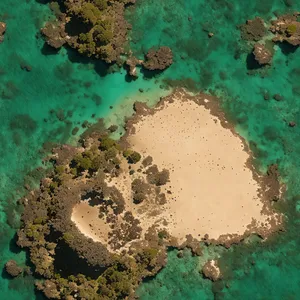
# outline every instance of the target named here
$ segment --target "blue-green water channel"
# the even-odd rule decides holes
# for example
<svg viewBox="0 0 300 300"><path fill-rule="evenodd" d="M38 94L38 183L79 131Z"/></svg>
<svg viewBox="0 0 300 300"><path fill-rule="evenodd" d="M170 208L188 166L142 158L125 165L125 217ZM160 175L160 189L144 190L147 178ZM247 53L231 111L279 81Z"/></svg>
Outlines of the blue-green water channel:
<svg viewBox="0 0 300 300"><path fill-rule="evenodd" d="M300 122L299 108L300 102L300 49L288 54L277 47L272 67L262 76L256 73L250 75L247 69L247 55L249 50L241 39L236 26L257 15L270 19L277 12L300 10L300 5L294 0L255 1L193 0L137 0L136 6L128 12L128 19L132 23L131 46L135 54L141 57L151 46L164 45L171 47L174 53L174 64L160 76L150 79L142 74L137 81L126 82L125 71L121 70L111 74L102 63L83 59L64 49L55 54L47 49L38 33L40 28L51 15L47 5L30 0L19 3L4 0L0 1L0 20L8 23L4 43L0 44L0 124L1 128L0 183L1 216L0 239L0 260L2 267L8 259L14 258L22 264L25 260L25 253L17 250L11 242L17 226L18 209L15 203L18 197L24 193L23 184L32 180L26 174L41 164L42 146L51 142L73 142L76 138L71 133L73 128L82 124L86 120L92 122L99 117L107 117L113 114L112 120L119 120L130 111L130 100L135 99L154 102L167 92L160 87L164 79L175 86L182 85L189 89L209 91L218 95L224 109L235 123L238 130L249 141L255 154L258 167L265 171L267 164L275 163L279 165L282 178L287 184L286 202L280 205L289 218L285 231L264 244L256 243L235 246L232 250L208 249L211 256L221 253L221 264L225 272L223 281L213 284L199 276L199 261L187 252L184 259L178 259L175 252L170 252L168 266L154 279L142 284L137 292L142 299L297 299L300 292L299 218L300 208L300 159L300 126L289 128L287 122L291 121ZM33 278L27 277L8 280L3 272L0 281L0 298L19 299L34 299ZM264 100L265 90L272 94L281 93L284 101ZM29 65L33 70L26 72L23 65ZM207 32L213 32L215 36L209 40Z"/></svg>

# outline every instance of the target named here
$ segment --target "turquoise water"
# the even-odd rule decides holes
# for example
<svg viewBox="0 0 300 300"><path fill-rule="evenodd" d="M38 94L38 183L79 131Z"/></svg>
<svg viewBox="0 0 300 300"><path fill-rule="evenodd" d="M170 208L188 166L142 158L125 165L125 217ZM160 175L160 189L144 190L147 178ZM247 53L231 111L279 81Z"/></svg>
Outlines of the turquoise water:
<svg viewBox="0 0 300 300"><path fill-rule="evenodd" d="M198 271L202 262L187 252L184 259L178 259L175 252L170 252L168 265L157 277L142 284L138 292L142 299L264 299L296 299L300 292L299 277L300 256L298 252L300 241L299 236L300 190L299 181L300 125L290 129L286 122L299 120L300 84L300 65L299 50L286 55L277 47L272 67L267 70L263 77L256 73L247 74L247 55L251 49L241 40L236 26L257 15L267 18L273 17L273 11L300 10L300 4L290 1L271 0L260 1L172 0L139 0L134 8L128 12L128 19L132 23L131 46L135 54L141 57L150 47L160 45L170 46L174 53L174 64L160 76L152 78L144 73L135 81L127 82L124 69L113 72L100 63L78 57L74 52L63 49L56 54L46 48L38 32L43 23L52 17L48 7L33 0L13 5L9 0L2 0L0 4L1 20L8 24L4 43L0 45L0 124L1 128L0 185L1 214L0 261L2 265L11 257L22 264L25 260L25 253L17 251L11 242L18 224L19 208L15 205L17 198L24 193L23 183L33 184L41 174L29 172L41 164L41 159L46 153L40 150L54 143L74 142L77 138L70 133L76 125L81 128L77 136L84 130L80 127L84 121L95 122L95 118L106 117L108 123L114 121L121 122L124 115L132 112L131 105L133 100L143 100L152 103L168 92L159 87L163 81L195 90L209 91L219 96L221 103L229 118L234 121L238 130L248 141L256 156L256 163L263 171L270 163L278 163L283 180L287 183L288 190L285 203L280 207L288 216L287 230L264 244L256 243L236 246L233 250L208 249L211 256L221 255L221 262L225 272L223 281L214 284L201 278ZM34 299L33 278L27 277L10 280L3 274L0 280L0 295L12 299ZM284 101L264 100L265 90L271 94L281 93L284 97ZM31 72L21 69L22 64L31 66ZM214 32L215 36L209 40L207 32ZM138 91L142 88L144 93Z"/></svg>

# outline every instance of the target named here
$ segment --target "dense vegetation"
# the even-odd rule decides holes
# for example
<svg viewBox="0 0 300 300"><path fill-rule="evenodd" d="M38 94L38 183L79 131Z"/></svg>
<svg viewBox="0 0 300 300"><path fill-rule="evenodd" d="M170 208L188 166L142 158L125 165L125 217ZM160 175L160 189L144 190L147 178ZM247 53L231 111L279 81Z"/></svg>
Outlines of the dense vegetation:
<svg viewBox="0 0 300 300"><path fill-rule="evenodd" d="M165 263L168 240L168 233L154 227L150 229L145 240L138 242L141 237L141 228L137 219L133 216L131 212L125 211L124 198L115 186L108 186L105 181L106 177L116 178L122 174L122 160L127 165L129 170L141 160L141 155L137 152L127 148L119 142L114 141L105 133L85 137L81 142L82 147L63 146L53 149L53 155L50 159L54 167L48 177L41 180L40 189L29 193L22 201L25 208L22 217L23 224L18 233L18 246L29 249L30 260L34 266L34 272L43 278L36 283L37 288L42 291L50 299L123 299L134 294L135 288L144 277L153 275L158 272ZM94 241L81 233L71 220L72 208L81 201L90 201L91 205L99 205L99 218L106 218L107 222L111 224L113 229L108 243L112 249L117 250L134 240L136 245L128 253L110 252L104 244ZM150 175L145 175L145 180L137 179L132 180L132 201L137 205L146 199L154 189L159 203L165 197L161 192L159 186L168 181L168 175L165 169L160 173L156 165L152 166L152 157L147 157L141 164L140 169L146 164ZM119 227L115 221L118 215L124 220ZM77 260L75 265L65 260L66 255L69 259Z"/></svg>
<svg viewBox="0 0 300 300"><path fill-rule="evenodd" d="M51 3L51 7L57 18L54 22L48 22L42 30L49 45L59 49L63 44L67 44L78 51L81 54L88 56L102 59L109 63L118 61L120 54L125 52L124 47L127 40L127 30L131 28L124 18L124 11L126 5L134 3L134 0L80 0L76 2L69 0L63 1L55 1Z"/></svg>

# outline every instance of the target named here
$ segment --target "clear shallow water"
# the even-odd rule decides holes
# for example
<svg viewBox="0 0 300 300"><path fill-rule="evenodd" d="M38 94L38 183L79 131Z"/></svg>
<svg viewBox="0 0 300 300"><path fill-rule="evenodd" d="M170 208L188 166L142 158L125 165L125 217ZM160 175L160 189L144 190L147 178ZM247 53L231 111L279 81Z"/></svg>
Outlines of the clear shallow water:
<svg viewBox="0 0 300 300"><path fill-rule="evenodd" d="M278 163L283 178L288 184L287 204L283 205L289 217L287 232L264 244L240 245L229 251L222 253L221 260L225 273L226 281L214 284L199 277L199 260L186 253L185 259L179 260L174 252L170 252L168 265L155 279L142 284L139 293L142 299L230 299L296 299L299 292L299 275L300 257L298 253L300 241L298 233L299 212L296 208L300 189L299 180L300 127L289 128L286 122L299 120L300 85L299 81L300 67L299 49L287 56L277 49L273 64L264 78L247 75L247 47L240 39L237 25L254 16L271 17L274 10L284 12L290 8L282 1L210 1L138 0L132 18L128 12L128 17L133 25L131 45L136 55L140 56L151 47L157 45L171 46L175 56L173 65L157 78L148 79L141 76L137 81L127 82L123 71L108 75L104 66L99 63L80 59L74 53L62 50L57 54L51 54L44 48L42 39L37 34L41 25L51 16L47 6L31 0L14 6L9 0L1 0L0 5L1 18L8 26L4 43L0 45L0 124L1 128L0 185L1 214L0 241L0 259L2 266L10 257L24 263L25 254L16 250L10 242L17 226L15 200L24 192L21 188L26 174L40 164L42 155L39 151L45 142L64 142L72 140L71 130L85 121L93 121L92 113L99 117L107 116L108 122L116 121L121 122L123 115L132 112L130 105L132 99L147 100L152 103L165 93L159 86L162 80L174 80L175 85L183 85L193 90L211 90L219 96L228 115L235 122L240 133L244 135L251 144L257 158L257 165L264 170L269 163ZM13 299L34 299L32 279L28 277L9 280L3 275L0 281L1 296ZM263 100L264 89L271 94L282 93L285 101ZM21 69L22 63L32 66L31 73ZM300 6L295 0L292 10L299 10ZM207 36L209 30L216 35L210 40ZM61 122L61 110L68 116ZM220 249L211 249L213 254ZM144 90L143 94L139 93L140 87ZM223 287L227 282L231 288Z"/></svg>

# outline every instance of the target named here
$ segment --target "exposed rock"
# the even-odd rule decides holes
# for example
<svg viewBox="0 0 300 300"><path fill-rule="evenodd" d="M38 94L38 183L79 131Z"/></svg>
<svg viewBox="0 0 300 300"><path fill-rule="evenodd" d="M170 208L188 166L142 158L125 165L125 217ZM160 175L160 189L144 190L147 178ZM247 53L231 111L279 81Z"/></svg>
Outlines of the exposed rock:
<svg viewBox="0 0 300 300"><path fill-rule="evenodd" d="M2 22L0 22L0 43L3 42L4 38L4 35L6 31L6 23Z"/></svg>
<svg viewBox="0 0 300 300"><path fill-rule="evenodd" d="M143 61L136 58L137 57L131 56L133 57L128 58L126 62L127 68L128 66L128 71L129 75L134 77L138 77L137 72L136 66L137 68L137 66L142 64L143 62Z"/></svg>
<svg viewBox="0 0 300 300"><path fill-rule="evenodd" d="M289 123L289 127L295 127L296 125L296 123L292 121L290 122Z"/></svg>
<svg viewBox="0 0 300 300"><path fill-rule="evenodd" d="M255 60L261 65L271 64L272 59L272 55L271 51L270 51L263 45L259 43L256 43L254 47L253 53L255 57Z"/></svg>
<svg viewBox="0 0 300 300"><path fill-rule="evenodd" d="M46 37L46 40L47 44L56 49L58 49L62 47L66 42L67 35L65 31L65 23L56 21L57 22L48 22L41 30L42 34Z"/></svg>
<svg viewBox="0 0 300 300"><path fill-rule="evenodd" d="M202 271L203 275L207 278L213 281L216 281L221 278L221 273L217 263L215 260L210 260L203 266Z"/></svg>
<svg viewBox="0 0 300 300"><path fill-rule="evenodd" d="M5 269L7 273L13 277L17 277L19 275L23 272L23 269L17 265L16 261L12 260L9 260L5 265Z"/></svg>
<svg viewBox="0 0 300 300"><path fill-rule="evenodd" d="M272 26L270 27L270 31L276 35L273 39L274 42L286 42L294 46L299 46L300 44L300 22L298 21L298 17L300 13L295 13L292 15L285 15L278 17L278 19L272 21Z"/></svg>
<svg viewBox="0 0 300 300"><path fill-rule="evenodd" d="M251 20L247 20L246 24L243 24L241 27L241 35L242 39L252 41L258 41L266 34L266 30L263 19L256 17L255 19Z"/></svg>
<svg viewBox="0 0 300 300"><path fill-rule="evenodd" d="M173 55L172 51L169 47L163 46L156 50L154 48L150 49L146 55L146 58L143 64L143 67L149 70L164 70L170 66L173 62Z"/></svg>

